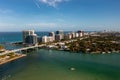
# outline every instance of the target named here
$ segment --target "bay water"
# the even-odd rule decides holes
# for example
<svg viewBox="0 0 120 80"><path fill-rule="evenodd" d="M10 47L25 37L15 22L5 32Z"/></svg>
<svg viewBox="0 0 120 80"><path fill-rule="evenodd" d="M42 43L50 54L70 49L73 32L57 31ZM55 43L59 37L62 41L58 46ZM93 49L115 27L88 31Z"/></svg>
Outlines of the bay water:
<svg viewBox="0 0 120 80"><path fill-rule="evenodd" d="M93 54L75 53L62 51L50 50L42 49L38 49L35 51L29 52L26 57L15 60L11 62L9 62L3 65L0 65L0 80L120 80L120 55L119 53L103 54ZM23 39L21 38L20 37L21 33L17 33L19 34L15 34L12 36L13 34L10 34L8 35L12 37L9 37L4 38L5 42L9 42L20 41ZM11 47L11 45L7 44L6 43L7 47ZM13 46L13 48L20 48L17 46ZM2 40L0 40L2 44L3 44ZM1 37L0 35L0 39L2 39ZM2 35L3 37L5 36L3 35ZM16 35L16 39L15 37Z"/></svg>

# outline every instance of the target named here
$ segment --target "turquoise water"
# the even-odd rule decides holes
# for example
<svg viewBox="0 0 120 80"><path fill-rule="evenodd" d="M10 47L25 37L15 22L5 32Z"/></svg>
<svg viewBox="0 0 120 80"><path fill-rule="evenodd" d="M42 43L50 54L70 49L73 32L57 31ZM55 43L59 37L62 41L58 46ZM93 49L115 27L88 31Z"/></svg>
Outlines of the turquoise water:
<svg viewBox="0 0 120 80"><path fill-rule="evenodd" d="M66 52L62 51L58 51L50 50L39 49L39 50L27 53L27 56L23 58L10 62L0 66L0 80L120 80L120 54L114 54L116 53L110 54L79 54ZM5 46L6 49L13 49L18 48L21 46L16 46L9 44L9 42L22 41L22 36L21 32L0 32L0 43ZM48 35L48 33L42 32L37 32L37 33L39 36ZM72 71L69 69L73 68L76 69Z"/></svg>
<svg viewBox="0 0 120 80"><path fill-rule="evenodd" d="M0 32L0 43L6 43L11 42L22 41L22 32ZM48 35L48 32L35 32L39 37L40 35L40 37L44 35Z"/></svg>
<svg viewBox="0 0 120 80"><path fill-rule="evenodd" d="M12 49L20 48L23 46L19 46L11 45L11 42L17 42L22 41L22 32L0 32L0 45L2 45L6 48L5 49L11 50ZM40 37L46 35L48 35L48 32L34 32Z"/></svg>
<svg viewBox="0 0 120 80"><path fill-rule="evenodd" d="M1 78L5 79L6 80L120 80L120 62L119 64L120 58L120 54L90 54L80 54L72 53L61 51L47 50L41 49L30 53L28 53L28 56L15 61L13 61L11 62L1 66L0 69ZM70 68L75 68L75 70L70 70Z"/></svg>

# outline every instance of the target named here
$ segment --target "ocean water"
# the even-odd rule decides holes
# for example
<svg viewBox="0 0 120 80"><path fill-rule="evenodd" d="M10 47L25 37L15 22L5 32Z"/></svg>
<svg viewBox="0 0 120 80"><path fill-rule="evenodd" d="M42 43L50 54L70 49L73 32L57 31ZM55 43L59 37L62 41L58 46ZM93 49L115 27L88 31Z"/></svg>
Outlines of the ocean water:
<svg viewBox="0 0 120 80"><path fill-rule="evenodd" d="M7 48L9 50L19 48L24 47L22 46L17 46L10 44L13 42L21 42L22 40L22 32L0 32L0 44L4 46L6 50ZM39 36L37 37L41 37L45 35L48 35L48 32L37 32L35 33Z"/></svg>
<svg viewBox="0 0 120 80"><path fill-rule="evenodd" d="M7 63L3 65L0 65L0 80L120 80L120 62L119 64L120 59L120 55L119 53L105 54L84 54L72 53L63 51L49 50L42 49L38 49L35 51L29 52L26 57ZM71 68L73 68L76 70L71 70ZM11 47L9 44L8 47ZM19 40L17 41L21 40L17 38ZM3 34L2 36L4 37Z"/></svg>
<svg viewBox="0 0 120 80"><path fill-rule="evenodd" d="M0 32L0 43L4 43L17 42L22 41L22 32ZM49 32L36 32L34 33L38 35L38 37L46 36L44 35L48 36ZM65 32L63 33L65 34L70 32L71 31L67 31Z"/></svg>
<svg viewBox="0 0 120 80"><path fill-rule="evenodd" d="M22 32L0 32L0 43L7 43L12 42L16 42L19 41L17 42L22 41ZM40 37L46 35L48 35L48 32L36 32L36 34Z"/></svg>

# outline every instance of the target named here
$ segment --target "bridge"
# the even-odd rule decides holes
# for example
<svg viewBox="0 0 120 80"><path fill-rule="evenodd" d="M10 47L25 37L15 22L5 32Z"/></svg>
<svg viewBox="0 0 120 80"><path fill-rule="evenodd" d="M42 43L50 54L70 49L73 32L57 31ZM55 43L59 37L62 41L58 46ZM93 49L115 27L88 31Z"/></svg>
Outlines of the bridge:
<svg viewBox="0 0 120 80"><path fill-rule="evenodd" d="M24 50L32 49L42 47L47 45L45 44L40 44L42 45L31 46L18 49L10 50L11 51L6 51L2 53L0 53L0 57L2 55L8 54L12 52L20 52ZM75 41L77 41L77 39L73 39L68 41L62 41L65 43L69 43ZM53 43L53 45L55 45L60 43L62 42L57 42ZM87 38L87 37L83 38L80 38L80 40Z"/></svg>
<svg viewBox="0 0 120 80"><path fill-rule="evenodd" d="M15 53L16 52L20 52L24 50L32 49L42 47L46 45L44 44L40 44L42 45L38 45L26 47L17 49L6 51L2 53L0 53L0 57L2 55L8 54L14 52Z"/></svg>
<svg viewBox="0 0 120 80"><path fill-rule="evenodd" d="M45 46L45 44L41 45L39 45L27 47L22 48L18 49L11 50L11 52L16 52L24 50L32 49L40 47Z"/></svg>

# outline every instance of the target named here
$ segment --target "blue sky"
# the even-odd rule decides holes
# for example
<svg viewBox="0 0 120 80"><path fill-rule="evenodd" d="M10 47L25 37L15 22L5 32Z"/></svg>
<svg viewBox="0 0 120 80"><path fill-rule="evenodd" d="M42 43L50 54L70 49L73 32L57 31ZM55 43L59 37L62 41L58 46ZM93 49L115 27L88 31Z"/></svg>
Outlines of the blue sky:
<svg viewBox="0 0 120 80"><path fill-rule="evenodd" d="M98 30L96 31L103 30L116 30L120 31L120 0L0 0L0 31L20 31L28 29L33 29L37 31L51 31L58 30L60 29L69 31L70 30L74 31L79 30L84 30L91 31Z"/></svg>

